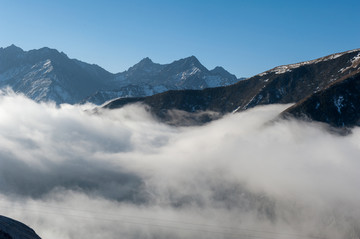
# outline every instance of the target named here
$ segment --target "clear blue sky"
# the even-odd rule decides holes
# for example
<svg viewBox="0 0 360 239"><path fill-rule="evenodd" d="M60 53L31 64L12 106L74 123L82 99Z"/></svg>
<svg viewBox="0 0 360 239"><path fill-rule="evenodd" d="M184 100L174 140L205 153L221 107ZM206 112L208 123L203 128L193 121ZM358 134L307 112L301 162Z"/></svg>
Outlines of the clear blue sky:
<svg viewBox="0 0 360 239"><path fill-rule="evenodd" d="M302 0L291 0L287 1L275 0L166 0L101 0L64 0L58 1L46 0L0 0L0 48L14 44L26 50L35 49L47 46L64 52L70 57L97 64L112 72L119 72L125 70L143 58L149 56L154 62L168 63L194 54L209 69L219 65L238 76L251 76L278 65L308 60L337 52L360 48L360 0Z"/></svg>

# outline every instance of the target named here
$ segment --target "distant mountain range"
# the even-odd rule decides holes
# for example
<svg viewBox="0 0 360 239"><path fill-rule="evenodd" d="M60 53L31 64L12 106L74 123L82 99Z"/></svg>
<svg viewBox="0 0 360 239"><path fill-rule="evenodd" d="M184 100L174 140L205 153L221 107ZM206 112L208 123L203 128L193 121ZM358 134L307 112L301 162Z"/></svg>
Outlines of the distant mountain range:
<svg viewBox="0 0 360 239"><path fill-rule="evenodd" d="M250 78L228 86L198 90L190 90L170 91L147 97L116 99L103 107L112 109L118 108L130 103L141 103L147 105L152 113L165 122L176 125L184 125L201 124L218 118L227 113L234 112L239 112L259 105L274 104L297 103L292 107L285 111L284 115L324 122L337 127L348 127L360 125L360 81L359 77L360 61L360 49L334 54L314 60L294 64L279 66Z"/></svg>
<svg viewBox="0 0 360 239"><path fill-rule="evenodd" d="M83 103L87 101L97 104L101 104L112 99L120 97L140 97L152 95L170 90L195 89L201 89L220 86L230 85L240 80L225 70L221 67L217 67L213 70L209 70L205 67L193 56L175 61L172 63L163 65L152 62L149 58L145 58L138 63L124 72L113 74L96 65L92 65L75 59L71 59L64 53L47 47L36 50L25 51L14 45L4 48L0 48L0 88L10 86L15 92L19 92L36 101L53 101L58 104L65 103Z"/></svg>
<svg viewBox="0 0 360 239"><path fill-rule="evenodd" d="M57 103L75 103L80 101L100 88L104 83L111 80L113 75L98 66L88 64L75 60L69 59L65 54L53 49L46 48L42 48L38 50L24 51L20 48L13 45L6 48L0 48L0 87L10 86L15 92L19 92L24 94L35 101L53 101Z"/></svg>
<svg viewBox="0 0 360 239"><path fill-rule="evenodd" d="M78 103L90 102L100 105L106 102L103 107L111 109L118 108L131 103L140 103L146 105L155 116L167 123L175 125L188 125L201 124L218 118L227 113L238 112L260 105L293 103L296 104L283 112L282 116L299 118L324 122L336 127L348 127L360 125L360 88L359 84L360 54L360 49L353 50L334 54L314 60L288 65L279 66L250 78L238 78L221 67L209 70L200 63L197 58L193 56L175 61L169 64L159 64L152 62L150 58L145 58L124 72L113 74L96 65L92 65L75 59L68 58L66 54L50 48L42 48L37 50L25 51L18 47L12 45L6 48L0 48L0 89L9 86L16 92L22 93L36 101L53 101L58 104L65 103L73 104Z"/></svg>

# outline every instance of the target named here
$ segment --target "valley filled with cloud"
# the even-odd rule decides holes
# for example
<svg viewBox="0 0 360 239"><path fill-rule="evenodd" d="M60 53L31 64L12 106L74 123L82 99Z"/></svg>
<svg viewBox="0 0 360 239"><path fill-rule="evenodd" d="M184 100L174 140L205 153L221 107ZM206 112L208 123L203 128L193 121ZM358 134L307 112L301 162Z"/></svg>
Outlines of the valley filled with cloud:
<svg viewBox="0 0 360 239"><path fill-rule="evenodd" d="M10 91L1 91L0 98L0 206L2 214L21 221L32 227L43 238L270 238L353 238L360 235L359 182L360 129L355 127L350 135L342 136L328 132L322 124L291 120L281 120L276 117L290 105L274 105L262 106L239 113L226 115L221 119L202 126L186 127L174 127L158 122L142 105L132 105L116 110L99 109L94 111L94 105L70 105L64 104L59 107L50 103L38 103Z"/></svg>

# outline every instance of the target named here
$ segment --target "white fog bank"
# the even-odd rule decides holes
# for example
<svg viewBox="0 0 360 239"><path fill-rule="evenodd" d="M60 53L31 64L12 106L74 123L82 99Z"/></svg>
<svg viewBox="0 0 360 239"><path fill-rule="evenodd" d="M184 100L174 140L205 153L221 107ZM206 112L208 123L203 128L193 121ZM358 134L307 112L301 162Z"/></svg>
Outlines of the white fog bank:
<svg viewBox="0 0 360 239"><path fill-rule="evenodd" d="M22 221L34 229L43 239L70 238L227 238L358 238L360 234L360 128L355 128L349 136L340 136L328 133L319 124L285 120L271 121L289 105L272 105L259 107L240 113L228 115L205 126L176 128L158 122L140 106L135 105L112 111L104 110L96 114L91 112L92 105L79 106L63 105L59 108L51 104L38 104L22 96L7 92L1 92L0 100L0 214Z"/></svg>

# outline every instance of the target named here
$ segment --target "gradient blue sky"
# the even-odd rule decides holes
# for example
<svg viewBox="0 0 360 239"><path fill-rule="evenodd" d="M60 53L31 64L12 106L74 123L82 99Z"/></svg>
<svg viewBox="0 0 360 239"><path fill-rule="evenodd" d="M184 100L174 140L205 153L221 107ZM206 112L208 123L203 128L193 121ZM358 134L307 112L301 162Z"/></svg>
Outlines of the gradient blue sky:
<svg viewBox="0 0 360 239"><path fill-rule="evenodd" d="M251 76L281 64L287 64L312 59L337 52L360 48L360 0L351 0L325 1L321 0L285 1L247 0L243 1L221 0L133 0L129 1L113 0L63 0L59 1L25 0L0 0L0 48L14 44L26 50L35 49L47 46L64 52L71 58L75 58L91 63L95 63L112 72L121 72L147 56L157 63L169 63L177 59L194 55L209 69L219 65L238 76Z"/></svg>

